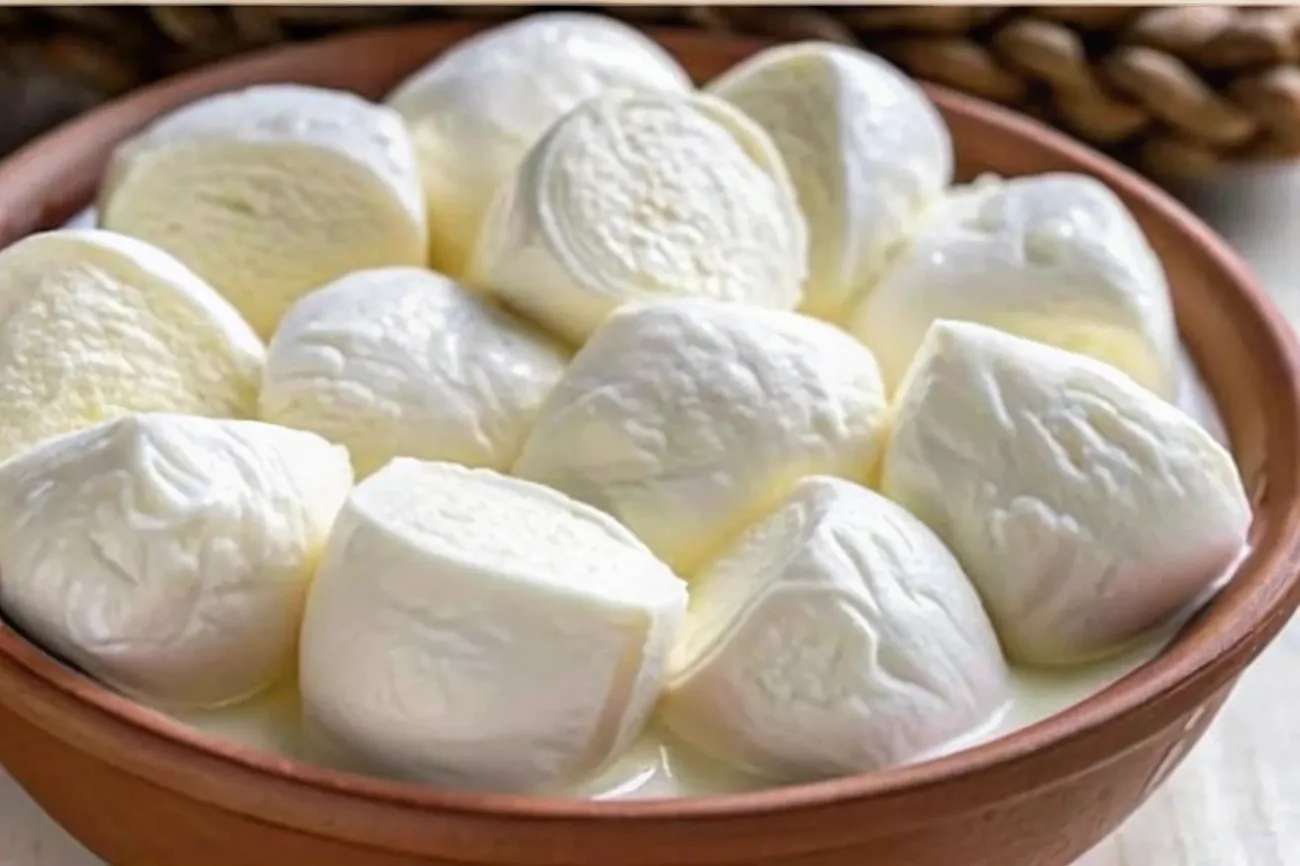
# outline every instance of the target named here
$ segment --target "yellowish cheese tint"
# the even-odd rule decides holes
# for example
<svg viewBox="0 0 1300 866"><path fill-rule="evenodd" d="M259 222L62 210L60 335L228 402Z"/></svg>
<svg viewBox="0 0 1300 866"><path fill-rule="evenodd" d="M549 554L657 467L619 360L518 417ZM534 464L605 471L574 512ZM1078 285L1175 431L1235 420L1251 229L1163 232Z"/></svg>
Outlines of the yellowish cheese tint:
<svg viewBox="0 0 1300 866"><path fill-rule="evenodd" d="M98 230L66 230L33 236L0 252L0 415L0 460L51 437L135 412L165 411L204 416L249 417L254 414L265 348L237 313L204 282L170 256L137 240Z"/></svg>

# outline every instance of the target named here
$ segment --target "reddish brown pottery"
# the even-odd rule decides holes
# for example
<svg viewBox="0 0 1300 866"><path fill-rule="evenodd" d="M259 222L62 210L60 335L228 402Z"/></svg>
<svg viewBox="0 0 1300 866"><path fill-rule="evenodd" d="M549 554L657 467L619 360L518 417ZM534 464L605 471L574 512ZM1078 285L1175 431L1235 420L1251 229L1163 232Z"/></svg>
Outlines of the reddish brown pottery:
<svg viewBox="0 0 1300 866"><path fill-rule="evenodd" d="M721 866L1066 866L1122 822L1172 770L1209 725L1242 671L1280 630L1296 606L1300 545L1298 353L1289 328L1240 260L1178 203L1118 165L1029 120L938 88L931 91L953 131L963 177L987 170L1013 176L1059 169L1087 172L1105 180L1137 215L1169 271L1181 332L1219 403L1256 508L1253 553L1230 585L1160 658L1089 701L1016 735L939 761L892 771L740 796L641 803L601 803L456 793L395 784L308 767L212 741L167 722L56 663L8 629L0 628L0 760L57 820L114 866L445 866L460 864L515 866ZM199 96L257 82L289 81L336 87L378 98L406 74L475 28L437 25L380 31L273 51L163 83L102 109L36 142L0 166L0 244L61 223L89 202L112 146L158 115ZM656 33L699 80L707 80L762 44L689 32Z"/></svg>

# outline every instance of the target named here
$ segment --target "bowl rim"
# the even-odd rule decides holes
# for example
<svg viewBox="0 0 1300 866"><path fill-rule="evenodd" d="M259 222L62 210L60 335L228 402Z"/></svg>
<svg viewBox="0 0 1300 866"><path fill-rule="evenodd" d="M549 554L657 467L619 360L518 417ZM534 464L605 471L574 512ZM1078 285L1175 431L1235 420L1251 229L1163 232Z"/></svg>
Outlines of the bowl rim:
<svg viewBox="0 0 1300 866"><path fill-rule="evenodd" d="M1287 504L1278 520L1275 545L1252 550L1233 576L1248 570L1261 584L1233 602L1231 621L1212 641L1176 641L1150 661L1094 695L1045 720L974 747L925 762L844 777L741 793L658 800L603 801L528 795L467 792L387 780L302 763L202 734L116 693L49 656L6 625L0 624L0 668L36 682L68 704L111 723L108 735L119 743L158 745L157 761L172 762L174 754L215 760L233 770L348 798L424 811L515 819L587 821L694 820L782 813L920 792L997 769L1011 773L1045 751L1087 745L1084 741L1123 721L1144 722L1149 736L1157 733L1144 713L1157 703L1185 700L1194 681L1221 688L1279 632L1300 602L1300 498ZM433 45L470 35L490 25L446 22L371 29L244 55L156 83L107 104L35 140L0 163L0 203L8 190L48 186L64 166L54 156L72 150L85 163L89 149L78 138L104 140L131 130L121 119L137 112L154 116L184 93L185 99L258 81L289 80L292 76L268 76L267 71L325 61L344 50L382 53L389 40L425 38ZM1201 255L1231 283L1287 375L1279 390L1291 415L1300 418L1300 347L1290 326L1235 251L1173 197L1115 161L1031 119L978 99L927 83L926 92L948 114L955 114L1020 138L1028 138L1097 177L1126 199L1135 199L1201 250ZM773 44L773 40L708 34L684 28L645 28L671 50L725 44L745 55ZM88 202L55 201L35 216L25 212L13 219L52 228ZM6 208L0 209L0 235L27 233L10 230Z"/></svg>

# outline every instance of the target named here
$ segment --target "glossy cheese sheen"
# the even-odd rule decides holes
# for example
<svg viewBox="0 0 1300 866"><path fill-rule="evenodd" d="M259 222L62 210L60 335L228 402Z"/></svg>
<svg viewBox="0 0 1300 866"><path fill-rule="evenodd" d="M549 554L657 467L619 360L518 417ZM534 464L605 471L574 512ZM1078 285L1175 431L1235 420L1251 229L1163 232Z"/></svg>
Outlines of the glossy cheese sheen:
<svg viewBox="0 0 1300 866"><path fill-rule="evenodd" d="M948 544L979 589L1008 652L1019 661L1051 664L1073 662L1111 652L1168 618L1201 594L1243 550L1251 518L1250 506L1231 455L1194 420L1103 363L975 324L940 320L931 329L905 381L892 424L892 438L883 464L882 491L921 518Z"/></svg>
<svg viewBox="0 0 1300 866"><path fill-rule="evenodd" d="M231 300L259 334L269 337L287 307L301 295L353 270L388 265L422 265L426 257L427 228L413 146L398 114L346 92L277 83L211 96L169 114L116 151L99 197L101 225L150 241L177 256Z"/></svg>
<svg viewBox="0 0 1300 866"><path fill-rule="evenodd" d="M701 754L684 743L652 718L641 736L609 764L558 788L558 795L606 801L713 796L772 788L783 783L748 773ZM1037 723L1098 693L1154 657L1172 634L1164 630L1123 653L1095 663L1055 669L1012 668L1009 676L1011 703L995 724L975 732L971 737L950 744L949 752L973 746ZM364 770L311 736L301 726L299 697L296 684L287 680L257 698L234 706L213 710L169 713L178 721L221 742L315 765L353 771Z"/></svg>
<svg viewBox="0 0 1300 866"><path fill-rule="evenodd" d="M471 282L491 290L555 332L581 344L610 313L625 303L679 297L700 297L783 310L796 308L807 271L807 229L782 158L765 132L735 108L713 97L618 89L586 101L552 127L498 195L485 222L469 272Z"/></svg>
<svg viewBox="0 0 1300 866"><path fill-rule="evenodd" d="M606 766L561 788L561 793L577 797L608 800L706 796L756 790L778 784L701 755L652 720L640 738ZM968 747L1026 727L1089 698L1159 654L1182 622L1177 618L1122 652L1095 662L1064 667L1032 668L1011 667L1009 679L1011 703L995 724L949 744L946 752ZM172 714L182 723L224 742L322 766L354 769L346 757L323 748L321 742L304 734L300 722L299 696L296 683L286 680L259 698L220 710ZM1193 366L1188 363L1179 405L1199 423L1218 435L1224 427Z"/></svg>
<svg viewBox="0 0 1300 866"><path fill-rule="evenodd" d="M551 788L603 764L634 740L658 695L663 667L686 605L685 585L615 521L554 491L493 472L399 458L359 485L342 513L309 603L303 631L300 672L306 719L321 739L374 772L456 786L522 791Z"/></svg>
<svg viewBox="0 0 1300 866"><path fill-rule="evenodd" d="M561 490L616 517L682 576L688 576L734 534L779 502L802 476L825 473L860 480L869 477L879 447L886 404L876 365L867 349L831 325L802 315L710 301L690 300L646 305L617 312L580 351L544 405L513 471L519 475Z"/></svg>
<svg viewBox="0 0 1300 866"><path fill-rule="evenodd" d="M819 476L803 479L775 512L748 529L692 581L690 608L660 712L678 738L727 763L776 780L809 780L885 768L922 757L997 721L1009 701L1006 667L994 631L975 591L956 560L933 533L904 509L866 488L841 479Z"/></svg>
<svg viewBox="0 0 1300 866"><path fill-rule="evenodd" d="M562 12L538 14L492 29L456 45L400 84L387 98L387 104L403 115L412 133L430 214L432 266L457 277L464 274L482 219L496 193L535 142L557 121L580 103L613 86L686 93L692 87L684 70L657 44L631 27L602 15Z"/></svg>
<svg viewBox="0 0 1300 866"><path fill-rule="evenodd" d="M707 90L743 110L771 136L790 173L810 228L809 270L802 310L838 322L868 291L923 210L938 199L952 179L952 141L941 116L917 84L884 60L854 48L825 42L806 42L770 48L751 57L710 84Z"/></svg>
<svg viewBox="0 0 1300 866"><path fill-rule="evenodd" d="M1175 374L1177 336L1163 268L1133 218L1110 190L1091 177L1064 172L1005 180L986 178L953 191L924 217L910 241L849 322L850 329L875 352L891 394L895 390L932 322L940 318L971 321L1094 357L1118 368L1161 396L1171 400L1179 389Z"/></svg>
<svg viewBox="0 0 1300 866"><path fill-rule="evenodd" d="M683 797L704 797L768 789L788 783L749 773L695 751L661 725L651 725L642 739L617 761L572 789L573 795L598 800L638 800ZM945 748L916 759L930 759L988 742L1044 720L1102 691L1157 655L1173 633L1163 630L1121 654L1102 661L1058 669L1011 668L1008 676L1010 703L991 723L947 744ZM196 723L220 736L241 737L276 748L281 734L274 726L275 716L262 716L259 708L249 708L259 728L272 728L268 734L254 729L254 720L244 721L250 727L230 734L206 719Z"/></svg>
<svg viewBox="0 0 1300 866"><path fill-rule="evenodd" d="M202 706L238 701L272 684L291 666L304 598L324 541L352 483L346 452L315 435L251 421L223 420L165 414L146 414L119 419L48 441L0 465L0 601L5 615L43 646L126 693L163 704Z"/></svg>
<svg viewBox="0 0 1300 866"><path fill-rule="evenodd" d="M384 268L352 273L296 302L271 341L260 400L260 415L265 420L313 431L348 447L358 476L366 476L397 455L505 470L512 464L542 402L564 370L568 355L560 346L513 315L440 274L415 268Z"/></svg>
<svg viewBox="0 0 1300 866"><path fill-rule="evenodd" d="M8 458L43 440L133 412L169 411L218 416L253 415L265 349L237 312L206 283L171 256L143 242L111 232L89 229L68 229L33 235L0 251L0 416L0 459Z"/></svg>

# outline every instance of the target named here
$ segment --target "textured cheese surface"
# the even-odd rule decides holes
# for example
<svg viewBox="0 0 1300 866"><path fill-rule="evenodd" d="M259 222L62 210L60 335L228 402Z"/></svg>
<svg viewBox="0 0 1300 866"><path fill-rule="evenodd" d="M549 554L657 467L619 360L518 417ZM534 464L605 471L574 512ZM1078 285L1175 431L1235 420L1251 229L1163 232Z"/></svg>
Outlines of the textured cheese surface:
<svg viewBox="0 0 1300 866"><path fill-rule="evenodd" d="M169 255L138 240L100 230L74 228L30 236L0 252L0 436L0 459L14 455L44 439L134 412L171 411L214 416L250 416L254 413L265 348L236 311L208 285Z"/></svg>
<svg viewBox="0 0 1300 866"><path fill-rule="evenodd" d="M269 337L284 310L299 296L352 270L389 265L421 265L425 262L427 228L411 139L397 113L348 93L296 85L265 85L205 98L168 115L117 150L100 193L100 224L149 241L176 255L230 299L262 336Z"/></svg>
<svg viewBox="0 0 1300 866"><path fill-rule="evenodd" d="M709 96L644 92L622 89L588 100L556 124L534 148L495 201L479 237L469 279L490 289L556 332L580 344L614 309L628 302L679 297L701 297L784 310L793 309L801 300L807 261L807 229L781 156L764 131L731 105Z"/></svg>
<svg viewBox="0 0 1300 866"><path fill-rule="evenodd" d="M1009 654L1021 662L1063 664L1111 652L1183 609L1213 583L1243 550L1252 513L1231 455L1194 420L1101 362L975 324L940 320L931 329L906 380L894 417L892 438L883 464L882 491L921 518L948 544L979 589Z"/></svg>
<svg viewBox="0 0 1300 866"><path fill-rule="evenodd" d="M886 403L875 363L867 349L833 326L801 315L709 301L686 300L626 309L614 315L578 354L546 402L514 469L517 474L559 489L618 518L681 574L687 575L730 536L780 501L799 478L813 473L867 479L877 454Z"/></svg>
<svg viewBox="0 0 1300 866"><path fill-rule="evenodd" d="M805 780L874 770L926 757L996 721L1009 702L1008 674L994 631L976 593L953 556L932 532L903 508L862 486L830 477L806 477L776 511L748 530L693 581L687 623L675 654L662 716L677 735L709 754L770 779Z"/></svg>
<svg viewBox="0 0 1300 866"><path fill-rule="evenodd" d="M480 225L494 195L529 150L549 127L584 100L614 86L686 93L691 85L686 73L662 48L636 30L602 15L565 12L537 14L494 29L457 44L398 86L386 101L406 119L413 137L428 205L433 267L457 277L463 274Z"/></svg>
<svg viewBox="0 0 1300 866"><path fill-rule="evenodd" d="M615 521L554 491L487 470L397 458L357 487L341 516L310 599L303 629L300 672L306 718L317 736L355 757L374 772L456 786L516 790L552 788L600 765L632 743L658 696L664 664L686 606L685 585Z"/></svg>
<svg viewBox="0 0 1300 866"><path fill-rule="evenodd" d="M346 452L312 434L255 422L147 413L111 421L46 442L0 465L0 608L41 645L123 691L155 703L205 706L237 701L270 686L292 663L304 598L321 548L352 483Z"/></svg>
<svg viewBox="0 0 1300 866"><path fill-rule="evenodd" d="M1279 699L1279 684L1291 682L1300 663L1300 620L1295 620L1244 674L1201 743L1128 821L1074 866L1224 866L1228 864L1287 866L1300 846L1300 775L1293 771L1300 754L1300 731L1292 702ZM1295 243L1294 225L1300 218L1300 165L1281 161L1273 165L1225 167L1194 187L1189 198L1196 210L1250 262L1265 288L1292 324L1300 323L1300 286L1294 278L1300 266L1300 246ZM81 847L33 802L9 776L0 772L0 859L12 866L103 866L103 862ZM1055 669L1046 680L1055 685L1066 672Z"/></svg>
<svg viewBox="0 0 1300 866"><path fill-rule="evenodd" d="M924 219L909 244L854 316L850 327L875 353L892 393L932 322L938 319L968 320L1097 358L1119 368L1164 398L1172 399L1179 389L1175 374L1177 338L1164 270L1132 217L1108 187L1085 175L1051 173L1005 181L989 178L955 190Z"/></svg>
<svg viewBox="0 0 1300 866"><path fill-rule="evenodd" d="M506 311L439 274L415 268L384 268L353 273L299 300L285 317L270 344L259 409L263 420L313 431L348 447L358 476L368 475L396 455L505 470L512 464L542 402L562 373L567 359L565 350Z"/></svg>
<svg viewBox="0 0 1300 866"><path fill-rule="evenodd" d="M952 179L952 140L940 114L914 81L885 61L860 50L826 42L808 42L770 48L753 56L710 84L708 91L739 107L767 131L784 158L809 225L809 274L802 309L809 314L838 321L870 288L923 210L938 199Z"/></svg>

